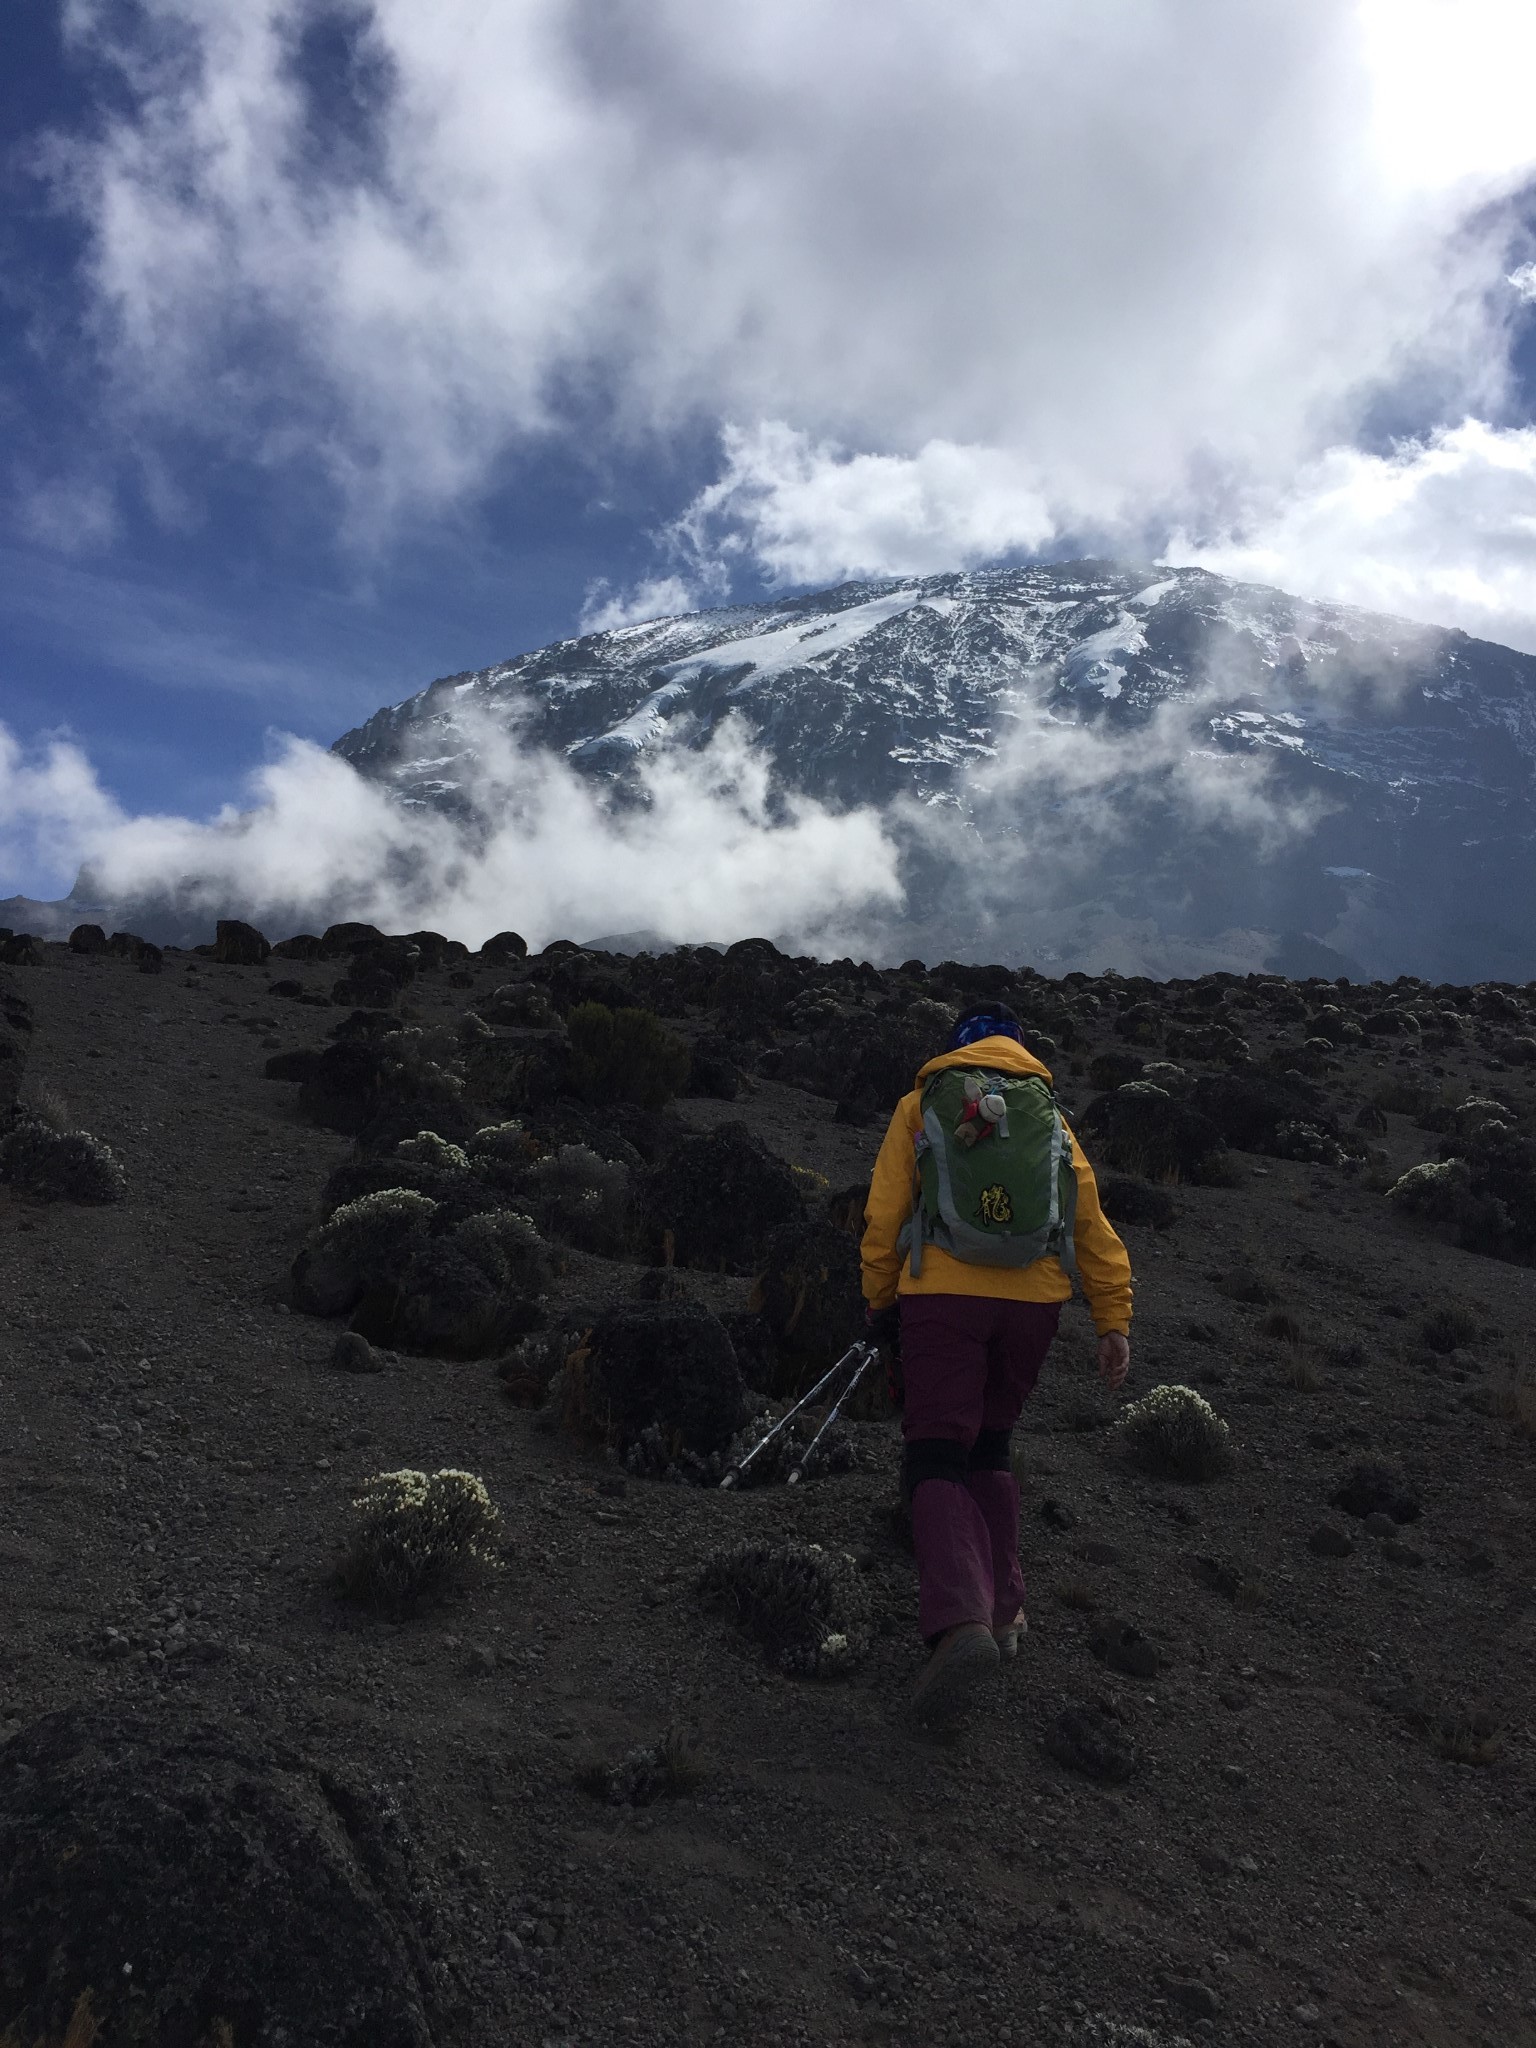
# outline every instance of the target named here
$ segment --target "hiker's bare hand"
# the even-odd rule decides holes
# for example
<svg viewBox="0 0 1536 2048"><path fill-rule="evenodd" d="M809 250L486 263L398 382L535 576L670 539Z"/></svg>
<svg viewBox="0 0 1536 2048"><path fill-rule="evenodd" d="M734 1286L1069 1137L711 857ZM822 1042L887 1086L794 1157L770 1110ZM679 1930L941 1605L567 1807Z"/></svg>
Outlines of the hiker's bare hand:
<svg viewBox="0 0 1536 2048"><path fill-rule="evenodd" d="M1101 1377L1112 1391L1118 1391L1128 1376L1130 1365L1130 1348L1128 1339L1124 1334L1116 1332L1101 1336L1098 1343L1098 1369Z"/></svg>

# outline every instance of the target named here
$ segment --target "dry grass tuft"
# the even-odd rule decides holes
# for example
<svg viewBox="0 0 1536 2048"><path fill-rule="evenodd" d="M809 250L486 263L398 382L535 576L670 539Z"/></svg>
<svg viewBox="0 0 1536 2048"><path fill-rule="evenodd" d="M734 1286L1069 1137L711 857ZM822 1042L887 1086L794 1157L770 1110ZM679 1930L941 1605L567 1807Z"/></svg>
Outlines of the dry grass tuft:
<svg viewBox="0 0 1536 2048"><path fill-rule="evenodd" d="M1511 1367L1503 1380L1493 1391L1493 1405L1495 1412L1512 1422L1521 1434L1536 1440L1536 1366Z"/></svg>
<svg viewBox="0 0 1536 2048"><path fill-rule="evenodd" d="M101 2024L95 2015L92 1991L88 1988L80 1993L76 2001L65 2033L55 2044L43 2036L37 2037L31 2048L93 2048L101 2036ZM25 2043L12 2025L0 2037L0 2048L25 2048Z"/></svg>
<svg viewBox="0 0 1536 2048"><path fill-rule="evenodd" d="M1437 1754L1448 1761L1485 1768L1498 1761L1504 1750L1503 1732L1490 1714L1480 1710L1462 1710L1444 1715L1429 1731L1431 1742Z"/></svg>
<svg viewBox="0 0 1536 2048"><path fill-rule="evenodd" d="M64 1096L50 1084L41 1082L33 1085L25 1091L23 1099L25 1109L33 1118L60 1136L66 1136L75 1129L74 1119Z"/></svg>
<svg viewBox="0 0 1536 2048"><path fill-rule="evenodd" d="M1260 1326L1262 1334L1273 1341L1294 1346L1302 1344L1305 1340L1304 1333L1298 1320L1285 1309L1273 1309L1263 1319Z"/></svg>
<svg viewBox="0 0 1536 2048"><path fill-rule="evenodd" d="M1062 1606L1081 1612L1093 1612L1099 1604L1098 1596L1092 1585L1084 1579L1069 1579L1058 1582L1053 1589L1053 1596Z"/></svg>
<svg viewBox="0 0 1536 2048"><path fill-rule="evenodd" d="M1290 1350L1277 1361L1277 1376L1283 1384L1299 1392L1317 1392L1324 1383L1323 1375L1315 1357L1305 1350Z"/></svg>

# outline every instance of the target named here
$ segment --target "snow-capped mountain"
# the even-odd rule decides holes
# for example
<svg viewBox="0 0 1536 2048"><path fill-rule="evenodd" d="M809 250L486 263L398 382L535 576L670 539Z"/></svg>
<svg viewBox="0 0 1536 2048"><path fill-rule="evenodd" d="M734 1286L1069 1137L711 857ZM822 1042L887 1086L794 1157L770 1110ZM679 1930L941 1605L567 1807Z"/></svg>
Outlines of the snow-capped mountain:
<svg viewBox="0 0 1536 2048"><path fill-rule="evenodd" d="M1230 581L1207 571L1082 562L845 585L809 596L670 618L559 642L491 668L443 679L342 737L333 750L409 804L472 814L485 782L477 755L488 722L622 789L649 756L705 746L733 715L768 756L782 792L885 809L907 844L908 913L878 943L954 957L1030 959L1045 967L1116 965L1155 973L1276 964L1291 972L1426 973L1459 980L1536 974L1536 658L1451 632Z"/></svg>

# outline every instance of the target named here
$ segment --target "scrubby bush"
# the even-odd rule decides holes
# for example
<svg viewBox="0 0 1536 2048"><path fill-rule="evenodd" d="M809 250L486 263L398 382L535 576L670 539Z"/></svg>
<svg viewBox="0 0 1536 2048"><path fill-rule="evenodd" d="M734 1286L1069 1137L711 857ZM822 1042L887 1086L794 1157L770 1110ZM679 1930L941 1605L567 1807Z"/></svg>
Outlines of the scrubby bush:
<svg viewBox="0 0 1536 2048"><path fill-rule="evenodd" d="M627 1240L631 1190L629 1173L624 1164L603 1159L588 1147L578 1144L561 1146L558 1151L532 1163L521 1178L518 1195L541 1231L594 1253L613 1255L622 1251Z"/></svg>
<svg viewBox="0 0 1536 2048"><path fill-rule="evenodd" d="M469 1157L463 1148L444 1139L434 1131L424 1129L412 1137L401 1140L395 1147L394 1157L423 1165L441 1173L468 1172Z"/></svg>
<svg viewBox="0 0 1536 2048"><path fill-rule="evenodd" d="M685 1138L651 1176L645 1193L650 1241L680 1264L748 1275L757 1269L773 1235L787 1225L803 1220L803 1194L792 1170L742 1123L730 1122Z"/></svg>
<svg viewBox="0 0 1536 2048"><path fill-rule="evenodd" d="M412 1468L372 1475L352 1504L355 1518L338 1574L342 1592L398 1616L449 1590L478 1569L494 1567L501 1519L481 1479L461 1470L442 1469L429 1476Z"/></svg>
<svg viewBox="0 0 1536 2048"><path fill-rule="evenodd" d="M725 1468L722 1455L743 1420L745 1389L729 1335L716 1317L700 1306L686 1303L625 1304L606 1309L593 1325L587 1345L572 1353L550 1387L550 1406L565 1428L625 1454L630 1469L645 1475L706 1483L718 1480Z"/></svg>
<svg viewBox="0 0 1536 2048"><path fill-rule="evenodd" d="M1116 1436L1130 1460L1157 1476L1202 1482L1230 1471L1234 1457L1228 1425L1199 1393L1185 1385L1158 1386L1123 1411L1115 1426Z"/></svg>
<svg viewBox="0 0 1536 2048"><path fill-rule="evenodd" d="M122 1200L126 1190L126 1176L109 1147L84 1131L58 1131L36 1114L24 1115L0 1141L0 1177L21 1194L44 1202L61 1200L98 1205Z"/></svg>
<svg viewBox="0 0 1536 2048"><path fill-rule="evenodd" d="M639 1807L650 1805L663 1796L679 1796L697 1783L702 1774L696 1735L684 1723L673 1722L656 1742L633 1747L617 1764L591 1763L578 1774L578 1782L589 1792L613 1805Z"/></svg>
<svg viewBox="0 0 1536 2048"><path fill-rule="evenodd" d="M1097 1157L1129 1174L1153 1181L1221 1182L1230 1170L1220 1132L1208 1118L1173 1098L1166 1090L1144 1080L1127 1084L1092 1102L1080 1125L1084 1136L1094 1142Z"/></svg>
<svg viewBox="0 0 1536 2048"><path fill-rule="evenodd" d="M1121 1174L1109 1174L1099 1184L1101 1206L1106 1217L1115 1224L1146 1225L1160 1230L1171 1227L1178 1218L1178 1208L1168 1189Z"/></svg>
<svg viewBox="0 0 1536 2048"><path fill-rule="evenodd" d="M513 982L498 987L483 1004L483 1016L488 1023L509 1028L548 1029L556 1025L558 1018L545 990L533 982Z"/></svg>
<svg viewBox="0 0 1536 2048"><path fill-rule="evenodd" d="M546 1292L551 1280L547 1249L531 1218L512 1210L498 1210L469 1217L454 1229L450 1240L500 1290L524 1296Z"/></svg>
<svg viewBox="0 0 1536 2048"><path fill-rule="evenodd" d="M690 1063L689 1046L648 1010L631 1008L611 1009L603 1003L584 1002L570 1009L566 1021L570 1036L569 1079L573 1092L590 1102L624 1101L649 1110L659 1109L686 1087Z"/></svg>
<svg viewBox="0 0 1536 2048"><path fill-rule="evenodd" d="M1275 1133L1274 1156L1287 1160L1338 1167L1345 1165L1348 1155L1338 1141L1312 1122L1294 1121L1279 1125Z"/></svg>
<svg viewBox="0 0 1536 2048"><path fill-rule="evenodd" d="M396 1279L415 1241L421 1240L437 1205L427 1195L397 1187L367 1194L338 1208L299 1254L292 1269L297 1304L311 1314L338 1315L348 1312L367 1289Z"/></svg>
<svg viewBox="0 0 1536 2048"><path fill-rule="evenodd" d="M790 1674L819 1677L840 1677L855 1668L868 1652L872 1636L871 1605L867 1588L851 1556L815 1545L788 1541L776 1543L746 1543L712 1554L698 1578L697 1589L706 1603L721 1608L760 1642L776 1667Z"/></svg>
<svg viewBox="0 0 1536 2048"><path fill-rule="evenodd" d="M1405 1213L1421 1216L1432 1222L1447 1222L1455 1219L1471 1191L1471 1176L1464 1160L1451 1159L1438 1162L1426 1162L1407 1171L1387 1189L1387 1199Z"/></svg>

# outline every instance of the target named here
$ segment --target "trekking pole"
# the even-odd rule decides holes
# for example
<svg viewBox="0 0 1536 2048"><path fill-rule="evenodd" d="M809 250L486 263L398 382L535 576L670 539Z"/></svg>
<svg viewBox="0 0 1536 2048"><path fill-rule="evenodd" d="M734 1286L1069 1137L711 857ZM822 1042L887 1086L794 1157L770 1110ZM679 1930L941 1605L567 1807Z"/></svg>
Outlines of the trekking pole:
<svg viewBox="0 0 1536 2048"><path fill-rule="evenodd" d="M856 1379L867 1363L866 1352L870 1348L857 1341L767 1432L752 1449L723 1475L720 1484L721 1490L729 1490L735 1486L740 1476L758 1456L836 1377L857 1358ZM847 1388L839 1399L846 1398Z"/></svg>
<svg viewBox="0 0 1536 2048"><path fill-rule="evenodd" d="M800 1482L824 1435L838 1416L844 1404L854 1391L870 1365L879 1354L876 1347L865 1342L854 1346L848 1357L858 1354L857 1361L847 1383L829 1410L817 1432L796 1464L787 1475L787 1485L794 1486Z"/></svg>

